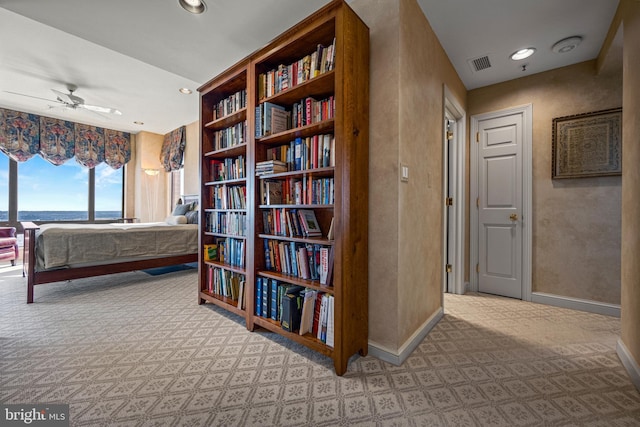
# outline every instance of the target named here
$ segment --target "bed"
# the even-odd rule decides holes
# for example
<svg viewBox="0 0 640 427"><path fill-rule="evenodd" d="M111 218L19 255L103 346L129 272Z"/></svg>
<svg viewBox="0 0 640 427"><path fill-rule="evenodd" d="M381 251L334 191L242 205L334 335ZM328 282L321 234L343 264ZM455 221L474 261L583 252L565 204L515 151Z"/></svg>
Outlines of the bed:
<svg viewBox="0 0 640 427"><path fill-rule="evenodd" d="M198 224L175 223L168 218L166 222L138 223L91 224L74 224L62 223L37 225L31 222L21 222L24 230L23 276L27 277L27 303L32 303L34 299L34 287L40 284L146 269L196 262L198 258Z"/></svg>

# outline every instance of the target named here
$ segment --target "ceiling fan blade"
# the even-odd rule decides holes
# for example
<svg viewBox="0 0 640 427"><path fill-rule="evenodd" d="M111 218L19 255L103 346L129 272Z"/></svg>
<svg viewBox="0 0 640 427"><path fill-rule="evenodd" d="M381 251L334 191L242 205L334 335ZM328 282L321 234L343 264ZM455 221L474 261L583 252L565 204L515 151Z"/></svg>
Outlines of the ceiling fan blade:
<svg viewBox="0 0 640 427"><path fill-rule="evenodd" d="M43 100L50 102L56 102L60 103L62 102L58 100L54 100L40 97L24 94L10 91L4 91L4 92L12 94L26 97Z"/></svg>
<svg viewBox="0 0 640 427"><path fill-rule="evenodd" d="M121 114L123 113L116 109L106 107L98 106L83 104L78 104L78 107L86 109L92 111L96 112L113 114L118 115L123 115Z"/></svg>

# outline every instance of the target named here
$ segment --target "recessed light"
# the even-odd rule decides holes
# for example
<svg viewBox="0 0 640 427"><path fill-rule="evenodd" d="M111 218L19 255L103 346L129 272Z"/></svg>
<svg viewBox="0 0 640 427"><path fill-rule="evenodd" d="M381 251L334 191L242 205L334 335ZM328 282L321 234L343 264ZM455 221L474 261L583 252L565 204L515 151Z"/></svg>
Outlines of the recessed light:
<svg viewBox="0 0 640 427"><path fill-rule="evenodd" d="M194 14L200 14L204 12L206 8L205 3L201 0L178 0L181 7L187 11Z"/></svg>
<svg viewBox="0 0 640 427"><path fill-rule="evenodd" d="M144 122L140 121L134 121L133 123L137 125L144 125Z"/></svg>
<svg viewBox="0 0 640 427"><path fill-rule="evenodd" d="M552 46L552 51L555 53L566 53L576 48L580 44L582 40L582 36L573 36L561 40L556 43Z"/></svg>
<svg viewBox="0 0 640 427"><path fill-rule="evenodd" d="M179 89L179 92L183 94L191 94L192 92L192 90L188 88L184 87Z"/></svg>
<svg viewBox="0 0 640 427"><path fill-rule="evenodd" d="M521 60L530 57L534 53L536 49L532 47L528 48L521 49L511 54L510 57L513 60Z"/></svg>

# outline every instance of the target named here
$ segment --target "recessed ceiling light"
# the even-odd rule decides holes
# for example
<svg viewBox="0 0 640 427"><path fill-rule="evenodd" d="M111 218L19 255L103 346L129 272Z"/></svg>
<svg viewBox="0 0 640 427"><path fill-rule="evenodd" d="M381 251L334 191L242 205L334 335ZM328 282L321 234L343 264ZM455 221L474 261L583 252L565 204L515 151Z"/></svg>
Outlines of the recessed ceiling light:
<svg viewBox="0 0 640 427"><path fill-rule="evenodd" d="M582 36L573 36L561 40L556 43L552 46L552 51L555 53L565 53L570 51L576 48L580 44L582 40Z"/></svg>
<svg viewBox="0 0 640 427"><path fill-rule="evenodd" d="M144 122L140 121L134 121L133 123L137 125L144 125Z"/></svg>
<svg viewBox="0 0 640 427"><path fill-rule="evenodd" d="M191 94L192 92L192 90L188 88L184 87L179 89L179 92L183 94Z"/></svg>
<svg viewBox="0 0 640 427"><path fill-rule="evenodd" d="M521 49L511 54L510 57L513 60L521 60L530 57L534 53L536 49L532 47L528 48Z"/></svg>
<svg viewBox="0 0 640 427"><path fill-rule="evenodd" d="M206 8L205 3L201 0L178 0L180 6L189 12L195 14L200 14L204 12Z"/></svg>

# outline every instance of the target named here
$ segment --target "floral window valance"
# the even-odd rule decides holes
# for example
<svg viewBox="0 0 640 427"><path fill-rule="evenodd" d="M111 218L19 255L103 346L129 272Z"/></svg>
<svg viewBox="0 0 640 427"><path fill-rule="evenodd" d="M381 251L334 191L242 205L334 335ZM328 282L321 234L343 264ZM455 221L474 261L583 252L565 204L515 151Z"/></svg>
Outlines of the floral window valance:
<svg viewBox="0 0 640 427"><path fill-rule="evenodd" d="M0 150L13 159L19 162L27 161L37 153L54 165L61 165L75 156L77 162L89 168L93 168L103 161L114 169L118 169L130 160L131 156L130 133L112 130L6 109L0 108Z"/></svg>
<svg viewBox="0 0 640 427"><path fill-rule="evenodd" d="M182 126L174 130L169 133L164 135L164 140L160 155L160 161L166 172L178 170L182 167L184 150L186 143L186 126Z"/></svg>

